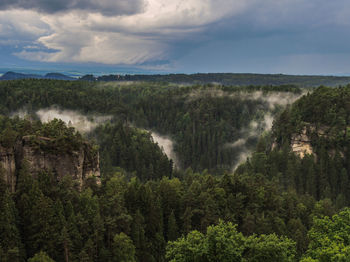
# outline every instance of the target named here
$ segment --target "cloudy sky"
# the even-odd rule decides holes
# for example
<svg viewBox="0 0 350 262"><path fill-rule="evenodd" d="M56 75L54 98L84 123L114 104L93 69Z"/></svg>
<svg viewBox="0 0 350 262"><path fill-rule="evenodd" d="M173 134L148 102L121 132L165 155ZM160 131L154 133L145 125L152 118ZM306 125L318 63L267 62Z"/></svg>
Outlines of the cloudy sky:
<svg viewBox="0 0 350 262"><path fill-rule="evenodd" d="M48 68L52 69L109 71L111 72L140 70L146 72L237 72L350 75L350 1L346 0L115 0L0 0L0 68Z"/></svg>

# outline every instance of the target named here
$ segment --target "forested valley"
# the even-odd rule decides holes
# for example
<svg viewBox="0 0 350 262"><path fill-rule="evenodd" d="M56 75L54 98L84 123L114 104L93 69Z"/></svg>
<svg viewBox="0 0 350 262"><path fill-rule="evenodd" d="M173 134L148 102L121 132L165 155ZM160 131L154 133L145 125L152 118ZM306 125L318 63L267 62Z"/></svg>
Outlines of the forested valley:
<svg viewBox="0 0 350 262"><path fill-rule="evenodd" d="M24 163L16 173L16 188L12 191L4 179L0 179L0 261L247 261L347 261L350 257L350 177L349 155L350 131L350 86L333 88L321 86L315 89L306 89L291 85L234 87L211 85L184 85L144 82L114 83L25 79L0 82L0 148L7 152L28 136L43 140L35 145L37 150L55 150L54 154L71 154L87 143L91 144L91 154L100 154L101 178L90 177L80 184L69 174L59 179L47 169L34 174ZM72 117L65 124L62 120L45 121L43 116L56 111L72 115L79 114L84 126L91 125L91 130L79 130ZM169 142L163 145L156 142L156 135ZM4 177L5 171L2 167L0 174Z"/></svg>

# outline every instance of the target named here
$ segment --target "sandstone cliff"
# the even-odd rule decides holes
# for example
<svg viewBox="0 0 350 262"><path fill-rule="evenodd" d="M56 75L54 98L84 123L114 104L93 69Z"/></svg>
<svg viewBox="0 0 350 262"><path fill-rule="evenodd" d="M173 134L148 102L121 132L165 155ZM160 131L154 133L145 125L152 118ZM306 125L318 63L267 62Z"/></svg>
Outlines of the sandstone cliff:
<svg viewBox="0 0 350 262"><path fill-rule="evenodd" d="M314 154L314 150L311 141L312 143L311 136L319 138L324 137L328 138L327 134L330 132L330 128L325 126L319 127L316 128L315 126L308 123L305 123L305 125L301 130L300 132L292 135L291 139L291 143L292 151L296 154L301 158L304 158L307 153L309 155Z"/></svg>
<svg viewBox="0 0 350 262"><path fill-rule="evenodd" d="M332 131L328 126L315 127L315 126L305 122L304 125L299 132L292 134L290 138L290 144L292 152L293 152L301 158L303 158L307 155L315 154L315 151L312 145L312 139L319 138L329 138L328 134ZM274 141L271 146L272 150L279 147L278 142ZM336 150L330 150L329 153L330 155L334 156ZM343 156L345 155L341 152L338 152Z"/></svg>
<svg viewBox="0 0 350 262"><path fill-rule="evenodd" d="M291 139L291 143L292 151L296 154L301 158L304 158L306 154L310 154L309 155L313 154L313 149L311 144L311 140L307 134L307 127L303 128L300 134L293 134Z"/></svg>
<svg viewBox="0 0 350 262"><path fill-rule="evenodd" d="M6 184L10 187L12 192L16 191L15 190L16 182L16 169L15 156L15 152L13 148L5 148L1 146L0 147L0 171L2 174Z"/></svg>
<svg viewBox="0 0 350 262"><path fill-rule="evenodd" d="M58 149L56 140L44 137L25 136L19 140L13 148L5 148L0 146L0 168L6 182L14 193L15 190L18 172L25 161L28 163L29 172L34 176L38 173L44 171L49 172L56 177L57 181L68 175L78 182L81 187L88 177L95 177L98 184L100 180L99 157L98 152L94 150L88 143L84 143L77 148L69 150Z"/></svg>

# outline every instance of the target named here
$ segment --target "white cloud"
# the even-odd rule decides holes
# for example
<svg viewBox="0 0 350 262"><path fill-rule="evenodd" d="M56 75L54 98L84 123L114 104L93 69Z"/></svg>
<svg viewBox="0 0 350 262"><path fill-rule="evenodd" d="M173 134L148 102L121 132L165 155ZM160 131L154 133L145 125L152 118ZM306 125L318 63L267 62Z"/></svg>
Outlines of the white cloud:
<svg viewBox="0 0 350 262"><path fill-rule="evenodd" d="M178 159L174 150L174 142L169 137L165 136L163 136L153 131L148 130L146 131L150 132L154 142L158 144L158 145L163 151L167 156L168 158L173 160L174 166L175 168L179 168L180 167Z"/></svg>
<svg viewBox="0 0 350 262"><path fill-rule="evenodd" d="M78 131L82 133L88 133L92 131L99 125L111 120L113 116L103 115L84 115L77 111L61 109L57 107L53 106L53 107L41 109L35 112L36 116L39 117L40 121L44 123L50 122L56 118L61 120L66 123L70 127L74 127ZM21 109L12 113L12 117L17 116L21 118L32 118L26 109Z"/></svg>
<svg viewBox="0 0 350 262"><path fill-rule="evenodd" d="M175 33L186 33L201 30L203 26L213 23L226 17L235 15L243 12L249 5L249 1L237 0L186 0L148 0L145 8L145 12L136 14L131 16L122 16L112 17L107 19L100 14L92 14L89 16L92 28L107 29L113 31L115 30L142 34L149 33L159 33L163 35Z"/></svg>
<svg viewBox="0 0 350 262"><path fill-rule="evenodd" d="M34 41L39 37L50 33L50 29L48 25L40 19L40 17L35 11L23 10L9 10L5 11L0 11L0 39L5 39L13 41L16 40L30 40Z"/></svg>
<svg viewBox="0 0 350 262"><path fill-rule="evenodd" d="M56 119L60 119L68 125L73 127L80 132L87 133L92 131L100 124L110 120L113 117L109 116L89 116L83 115L76 111L66 110L62 110L53 107L51 108L37 110L36 114L42 122L47 122L51 121L56 118ZM25 114L23 110L17 113L21 118Z"/></svg>
<svg viewBox="0 0 350 262"><path fill-rule="evenodd" d="M273 31L278 32L292 30L310 30L315 27L348 23L347 15L349 8L341 8L343 1L307 0L283 0L279 1L271 0L262 1L256 0L134 0L130 4L127 0L113 1L108 0L98 1L85 0L65 1L53 1L57 4L42 4L41 1L31 0L27 7L41 11L14 10L0 11L0 34L12 38L29 38L51 51L47 52L40 50L24 50L16 54L20 57L35 60L54 62L95 62L108 64L131 65L138 65L149 62L164 61L178 58L174 54L180 44L192 43L191 47L183 47L182 53L186 52L186 48L192 48L212 39L221 29L225 28L222 34L231 39L244 35L246 31L262 34ZM24 8L23 3L18 1L7 1L3 6L19 7Z"/></svg>
<svg viewBox="0 0 350 262"><path fill-rule="evenodd" d="M144 8L144 12L130 15L105 16L101 13L84 13L74 11L58 15L47 15L41 16L41 21L47 24L54 33L38 38L38 42L47 48L57 52L51 52L23 51L16 54L22 58L53 62L96 62L110 64L141 64L146 62L164 60L169 58L170 42L176 40L191 39L196 32L203 31L205 26L234 13L241 12L247 5L244 0L232 1L219 0L215 2L208 0L203 1L195 0L184 1L180 0L148 0Z"/></svg>

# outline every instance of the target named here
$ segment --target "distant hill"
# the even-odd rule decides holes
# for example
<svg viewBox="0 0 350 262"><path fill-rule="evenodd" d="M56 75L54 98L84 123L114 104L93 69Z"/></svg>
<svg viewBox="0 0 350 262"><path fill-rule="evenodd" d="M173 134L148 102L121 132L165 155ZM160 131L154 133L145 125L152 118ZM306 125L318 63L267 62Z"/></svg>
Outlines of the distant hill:
<svg viewBox="0 0 350 262"><path fill-rule="evenodd" d="M63 74L59 73L49 73L45 75L44 78L47 79L63 80L76 80L75 78L67 76Z"/></svg>
<svg viewBox="0 0 350 262"><path fill-rule="evenodd" d="M190 84L205 84L216 83L229 86L238 86L261 85L271 85L275 86L282 85L294 85L306 87L314 87L322 85L329 86L333 86L346 85L350 83L350 77L324 76L296 75L270 74L246 74L224 73L198 73L196 74L188 74L146 75L107 75L96 77L92 75L86 75L80 78L80 80L91 81L135 81L166 82Z"/></svg>
<svg viewBox="0 0 350 262"><path fill-rule="evenodd" d="M344 86L350 83L350 77L346 76L326 76L304 75L265 74L249 74L227 73L198 73L196 74L172 74L136 75L109 75L95 76L90 74L80 77L79 80L84 81L106 81L104 82L119 81L154 82L158 82L182 84L218 84L228 86L269 86L292 85L303 87L317 87L322 85L334 87L337 86ZM59 73L49 73L45 75L31 74L25 74L9 71L0 77L0 80L33 79L75 80L78 79Z"/></svg>
<svg viewBox="0 0 350 262"><path fill-rule="evenodd" d="M49 73L43 76L42 75L34 74L25 74L9 71L0 77L0 80L9 80L28 79L45 79L64 80L75 80L75 78L70 77L60 73Z"/></svg>
<svg viewBox="0 0 350 262"><path fill-rule="evenodd" d="M26 74L18 73L10 71L6 73L0 77L0 80L9 80L26 79L30 79L28 78L34 79L38 79L42 78L42 76L33 74Z"/></svg>

